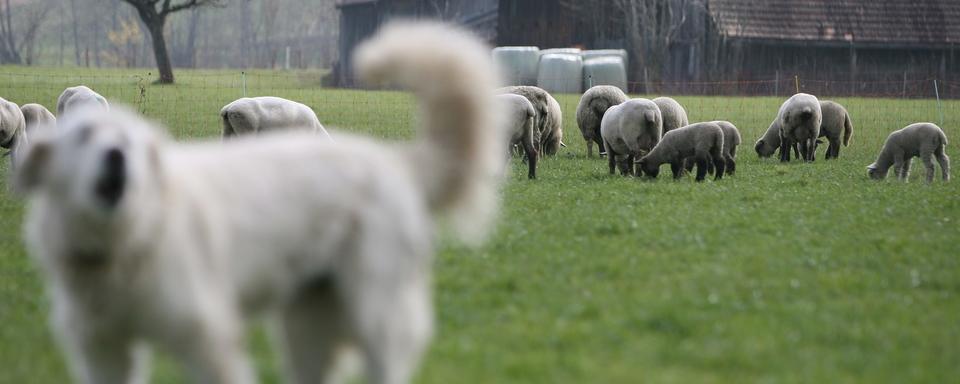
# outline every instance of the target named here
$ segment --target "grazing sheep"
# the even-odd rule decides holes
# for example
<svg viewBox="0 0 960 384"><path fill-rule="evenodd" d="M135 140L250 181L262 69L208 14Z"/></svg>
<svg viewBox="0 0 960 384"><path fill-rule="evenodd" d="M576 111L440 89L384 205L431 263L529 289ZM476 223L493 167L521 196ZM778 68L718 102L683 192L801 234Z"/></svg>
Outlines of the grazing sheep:
<svg viewBox="0 0 960 384"><path fill-rule="evenodd" d="M773 120L768 128L755 145L755 150L760 158L767 158L771 156L779 150L781 142L779 132L780 128L779 119ZM794 142L793 149L794 155L799 158L800 156L798 146Z"/></svg>
<svg viewBox="0 0 960 384"><path fill-rule="evenodd" d="M822 121L820 128L819 137L826 137L829 143L824 159L835 159L839 157L840 146L842 141L843 146L848 146L853 132L853 126L848 112L841 104L831 101L821 101ZM816 145L823 141L817 140Z"/></svg>
<svg viewBox="0 0 960 384"><path fill-rule="evenodd" d="M723 155L724 135L723 130L717 123L710 122L706 123L698 123L679 128L666 133L654 149L638 161L638 167L643 174L651 178L657 178L660 165L666 163L670 164L674 179L679 179L683 173L684 160L690 157L694 157L697 167L696 181L703 181L708 171L708 164L712 162L715 169L715 180L722 179L725 168L725 163Z"/></svg>
<svg viewBox="0 0 960 384"><path fill-rule="evenodd" d="M669 97L659 97L652 100L660 109L663 120L663 132L664 134L672 130L689 125L687 114L684 108L675 100Z"/></svg>
<svg viewBox="0 0 960 384"><path fill-rule="evenodd" d="M943 181L949 181L950 168L949 159L945 152L945 147L948 142L945 134L941 128L931 123L915 123L894 132L889 135L876 161L867 167L869 176L873 179L881 180L886 177L889 169L892 165L899 180L907 181L913 157L920 157L927 171L926 176L927 183L931 183L934 177L935 169L932 161L935 156L941 168Z"/></svg>
<svg viewBox="0 0 960 384"><path fill-rule="evenodd" d="M102 96L86 86L81 85L72 87L66 88L58 98L57 105L57 116L61 117L70 110L85 106L101 107L105 110L109 110L109 105L106 99Z"/></svg>
<svg viewBox="0 0 960 384"><path fill-rule="evenodd" d="M593 157L593 144L596 143L598 147L598 151L602 156L605 152L600 130L601 121L604 115L609 108L620 104L628 99L627 95L617 87L606 85L591 87L581 98L576 111L577 123L580 130L586 143L588 157Z"/></svg>
<svg viewBox="0 0 960 384"><path fill-rule="evenodd" d="M528 179L535 179L538 156L538 152L534 143L534 124L536 116L536 112L532 104L529 100L522 96L514 94L502 94L497 96L502 103L503 111L507 128L507 133L510 138L509 149L520 146L525 153L528 165Z"/></svg>
<svg viewBox="0 0 960 384"><path fill-rule="evenodd" d="M10 150L10 155L14 154L21 141L24 141L25 121L22 111L19 106L15 103L0 98L0 147ZM13 162L17 162L15 156Z"/></svg>
<svg viewBox="0 0 960 384"><path fill-rule="evenodd" d="M496 92L500 94L509 93L516 94L525 97L533 104L534 108L537 112L535 140L538 144L538 153L551 156L556 154L561 146L565 146L562 142L562 112L559 103L546 91L540 88L533 86L513 86L500 89Z"/></svg>
<svg viewBox="0 0 960 384"><path fill-rule="evenodd" d="M820 128L822 121L822 114L819 100L815 96L803 93L798 93L787 100L780 108L777 119L780 126L780 154L782 162L790 162L790 153L788 149L797 143L801 158L807 161L813 161L813 152L816 146L815 142L819 136Z"/></svg>
<svg viewBox="0 0 960 384"><path fill-rule="evenodd" d="M11 148L11 154L14 166L21 161L28 145L39 137L45 136L51 134L56 127L56 118L50 111L40 104L30 103L20 107L25 123L23 131L18 135L14 144Z"/></svg>
<svg viewBox="0 0 960 384"><path fill-rule="evenodd" d="M662 132L662 118L660 109L649 99L631 99L608 109L601 122L601 134L607 153L610 174L614 174L615 168L619 166L622 175L634 175L634 160L651 150L660 140Z"/></svg>
<svg viewBox="0 0 960 384"><path fill-rule="evenodd" d="M725 165L725 174L732 175L735 173L736 165L735 161L737 148L741 143L741 136L736 126L729 122L725 121L712 121L716 124L723 130L724 138L723 152L722 154ZM695 157L688 157L685 161L685 168L687 172L692 171L695 161ZM708 164L708 173L714 174L715 170L712 162Z"/></svg>
<svg viewBox="0 0 960 384"><path fill-rule="evenodd" d="M317 133L325 137L330 137L311 108L301 103L277 97L255 97L253 98L241 98L228 104L221 109L220 114L223 126L222 137L227 138L238 135L251 134L284 130L302 130Z"/></svg>

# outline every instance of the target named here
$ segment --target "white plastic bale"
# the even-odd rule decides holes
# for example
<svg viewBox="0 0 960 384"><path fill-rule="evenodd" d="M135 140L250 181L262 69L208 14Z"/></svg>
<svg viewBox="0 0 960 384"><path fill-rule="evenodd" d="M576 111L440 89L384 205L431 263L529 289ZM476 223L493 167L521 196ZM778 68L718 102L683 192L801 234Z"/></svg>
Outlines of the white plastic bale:
<svg viewBox="0 0 960 384"><path fill-rule="evenodd" d="M540 51L538 47L498 47L493 49L492 55L494 62L498 65L506 85L536 85Z"/></svg>
<svg viewBox="0 0 960 384"><path fill-rule="evenodd" d="M582 50L578 48L552 48L546 49L540 51L541 56L549 54L565 54L580 55L582 52Z"/></svg>
<svg viewBox="0 0 960 384"><path fill-rule="evenodd" d="M626 50L620 49L603 49L601 50L588 50L582 51L581 55L584 61L604 57L618 57L622 58L625 67L629 66L628 54Z"/></svg>
<svg viewBox="0 0 960 384"><path fill-rule="evenodd" d="M551 93L581 93L583 90L583 63L582 59L579 55L567 54L546 54L540 56L540 62L538 74L537 86Z"/></svg>
<svg viewBox="0 0 960 384"><path fill-rule="evenodd" d="M627 90L627 77L625 64L620 57L610 56L606 56L583 61L583 87L586 89L599 85L608 85L615 86L626 92Z"/></svg>

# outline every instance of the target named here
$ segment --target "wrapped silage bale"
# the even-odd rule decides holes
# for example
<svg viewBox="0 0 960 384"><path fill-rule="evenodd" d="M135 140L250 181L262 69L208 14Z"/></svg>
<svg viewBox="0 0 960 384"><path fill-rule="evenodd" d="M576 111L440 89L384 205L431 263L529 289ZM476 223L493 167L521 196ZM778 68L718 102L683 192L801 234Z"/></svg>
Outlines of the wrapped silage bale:
<svg viewBox="0 0 960 384"><path fill-rule="evenodd" d="M580 55L582 52L582 50L578 48L553 48L549 49L545 49L540 51L540 55L553 54L565 54Z"/></svg>
<svg viewBox="0 0 960 384"><path fill-rule="evenodd" d="M539 47L498 47L493 49L492 54L493 60L499 67L504 78L508 85L536 85L540 53Z"/></svg>
<svg viewBox="0 0 960 384"><path fill-rule="evenodd" d="M625 67L629 64L627 51L622 49L602 49L600 50L588 50L582 51L581 55L584 61L596 58L607 57L621 57Z"/></svg>
<svg viewBox="0 0 960 384"><path fill-rule="evenodd" d="M570 54L558 54L554 53L541 55L538 74L537 86L551 93L582 93L583 63L580 55Z"/></svg>
<svg viewBox="0 0 960 384"><path fill-rule="evenodd" d="M615 86L626 92L627 90L627 80L626 67L622 58L614 56L606 56L589 59L583 62L583 85L584 89L588 89L594 86L601 85L608 85Z"/></svg>

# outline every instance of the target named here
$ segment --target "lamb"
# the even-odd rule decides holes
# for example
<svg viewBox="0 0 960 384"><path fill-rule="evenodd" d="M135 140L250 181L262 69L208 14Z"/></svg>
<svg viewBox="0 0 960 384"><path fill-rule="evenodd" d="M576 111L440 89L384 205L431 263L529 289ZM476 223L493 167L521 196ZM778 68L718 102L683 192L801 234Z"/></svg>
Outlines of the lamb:
<svg viewBox="0 0 960 384"><path fill-rule="evenodd" d="M941 168L943 181L950 181L950 165L949 158L945 152L945 147L948 143L946 136L942 129L933 123L915 123L894 132L889 135L875 162L867 166L868 174L872 179L881 180L886 178L889 169L892 165L899 180L908 180L912 158L919 156L923 162L926 169L926 182L931 183L934 177L935 169L932 161L935 156Z"/></svg>
<svg viewBox="0 0 960 384"><path fill-rule="evenodd" d="M508 134L510 137L510 142L509 149L519 145L525 153L528 165L528 179L536 179L536 170L538 157L538 153L534 141L534 124L536 117L536 112L532 104L529 100L522 96L514 94L502 94L497 96L502 104Z"/></svg>
<svg viewBox="0 0 960 384"><path fill-rule="evenodd" d="M774 119L768 128L755 145L755 150L760 158L767 158L771 156L779 150L781 142L779 133L780 129L780 124L778 119ZM799 158L800 157L798 147L795 142L792 148L793 148L794 155Z"/></svg>
<svg viewBox="0 0 960 384"><path fill-rule="evenodd" d="M737 148L741 143L741 137L739 132L735 125L727 121L712 121L716 124L723 130L724 138L723 152L722 154L725 164L725 174L732 175L735 173L736 165L735 161ZM695 161L695 157L688 157L685 161L685 168L687 172L692 171ZM712 162L708 164L708 173L714 173L715 171Z"/></svg>
<svg viewBox="0 0 960 384"><path fill-rule="evenodd" d="M675 100L669 97L659 97L652 100L657 104L663 118L663 132L664 134L672 130L689 125L687 114L684 108Z"/></svg>
<svg viewBox="0 0 960 384"><path fill-rule="evenodd" d="M25 119L19 106L15 103L0 98L0 147L10 150L11 155L15 153L16 149L24 139L25 125ZM13 164L16 162L16 157L14 156Z"/></svg>
<svg viewBox="0 0 960 384"><path fill-rule="evenodd" d="M841 104L831 101L821 101L822 121L820 128L819 137L826 137L829 143L824 159L835 159L839 157L840 146L842 141L843 146L848 146L853 132L853 126L848 112ZM817 140L817 145L823 141Z"/></svg>
<svg viewBox="0 0 960 384"><path fill-rule="evenodd" d="M223 107L220 112L223 128L222 135L224 139L239 135L254 134L284 130L302 130L319 134L326 138L330 137L311 108L301 103L277 97L255 97L251 98L241 98L230 103Z"/></svg>
<svg viewBox="0 0 960 384"><path fill-rule="evenodd" d="M632 99L608 109L601 122L601 134L607 153L610 174L615 174L615 168L618 166L623 176L634 175L634 160L651 150L660 141L663 124L661 112L655 103L647 99Z"/></svg>
<svg viewBox="0 0 960 384"><path fill-rule="evenodd" d="M638 162L639 169L647 176L651 178L657 178L661 164L670 163L674 179L679 179L684 173L683 165L685 158L694 157L697 167L696 182L703 181L708 170L708 164L712 162L715 169L715 180L722 179L725 168L725 162L723 156L724 135L723 130L718 124L711 122L706 123L698 123L679 128L666 133L654 149Z"/></svg>
<svg viewBox="0 0 960 384"><path fill-rule="evenodd" d="M813 153L816 146L815 142L819 136L820 128L822 121L822 113L819 100L815 96L803 93L798 93L786 101L779 110L777 119L780 126L780 150L781 162L790 162L789 148L793 147L794 143L798 144L800 155L805 161L814 161Z"/></svg>
<svg viewBox="0 0 960 384"><path fill-rule="evenodd" d="M581 98L576 111L577 123L580 130L586 143L588 157L593 157L593 143L597 144L600 155L604 155L605 151L602 139L600 129L602 119L607 110L628 100L628 96L619 88L607 85L599 85L591 88L585 92Z"/></svg>
<svg viewBox="0 0 960 384"><path fill-rule="evenodd" d="M30 103L19 107L24 117L24 130L18 135L16 144L11 148L11 154L14 165L22 161L22 156L27 150L26 146L39 138L52 134L56 127L56 118L50 111L40 104Z"/></svg>
<svg viewBox="0 0 960 384"><path fill-rule="evenodd" d="M499 89L497 93L501 94L508 93L516 94L527 98L533 105L537 113L535 136L538 147L538 153L553 156L558 152L561 146L565 146L562 142L562 112L559 103L546 91L540 88L533 86L512 86Z"/></svg>
<svg viewBox="0 0 960 384"><path fill-rule="evenodd" d="M65 89L58 98L57 105L57 116L63 117L69 111L82 107L96 107L105 110L109 110L109 104L105 98L91 89L82 85L71 87Z"/></svg>

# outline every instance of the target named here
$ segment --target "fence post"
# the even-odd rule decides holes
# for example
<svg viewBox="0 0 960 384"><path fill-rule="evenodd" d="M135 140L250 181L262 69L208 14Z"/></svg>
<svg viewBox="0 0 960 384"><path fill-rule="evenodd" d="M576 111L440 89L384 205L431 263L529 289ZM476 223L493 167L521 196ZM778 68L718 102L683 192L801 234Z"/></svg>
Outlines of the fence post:
<svg viewBox="0 0 960 384"><path fill-rule="evenodd" d="M241 72L242 92L242 97L246 97L247 94L246 89L246 83L245 72L243 71Z"/></svg>
<svg viewBox="0 0 960 384"><path fill-rule="evenodd" d="M943 113L941 100L939 94L938 86L938 82L937 79L934 79L934 87L935 93L937 100L937 106L939 117L941 127L944 123L944 115Z"/></svg>
<svg viewBox="0 0 960 384"><path fill-rule="evenodd" d="M778 69L775 73L775 97L779 97L779 78L780 72Z"/></svg>
<svg viewBox="0 0 960 384"><path fill-rule="evenodd" d="M795 75L795 81L796 93L800 93L799 83L799 79L798 75Z"/></svg>
<svg viewBox="0 0 960 384"><path fill-rule="evenodd" d="M286 46L285 51L285 62L284 69L286 70L290 70L290 58L291 50L290 46Z"/></svg>
<svg viewBox="0 0 960 384"><path fill-rule="evenodd" d="M905 70L903 73L902 93L902 98L906 98L907 78L907 73Z"/></svg>

